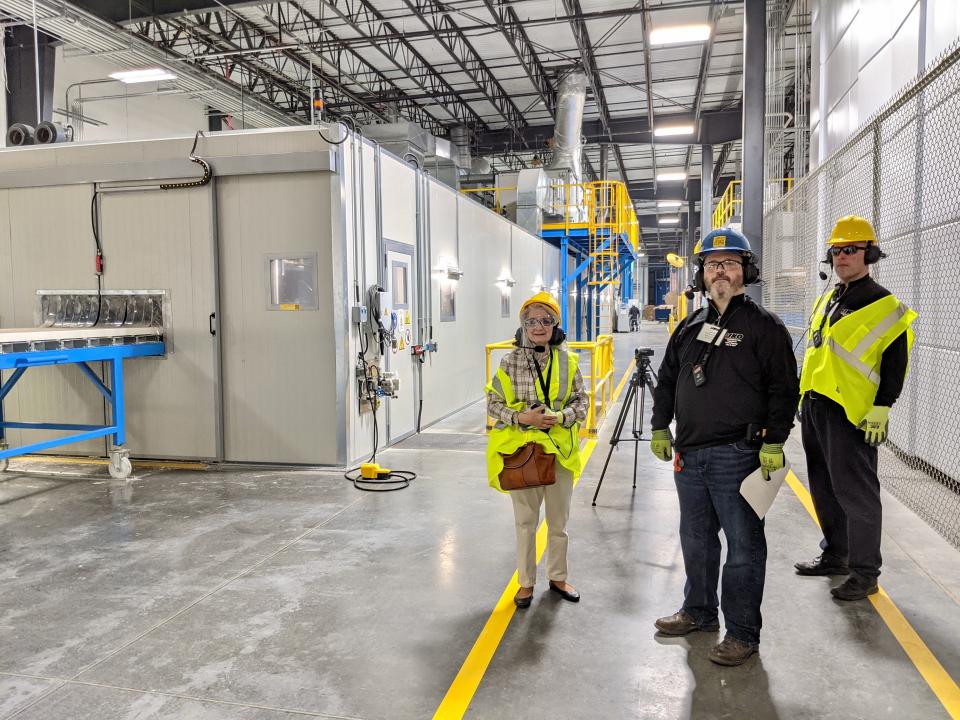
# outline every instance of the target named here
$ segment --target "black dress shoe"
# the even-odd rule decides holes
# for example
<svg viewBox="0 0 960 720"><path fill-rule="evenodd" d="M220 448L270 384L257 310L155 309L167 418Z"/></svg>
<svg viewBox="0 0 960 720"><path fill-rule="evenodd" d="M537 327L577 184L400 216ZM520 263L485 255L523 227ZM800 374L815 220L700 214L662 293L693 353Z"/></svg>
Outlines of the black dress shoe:
<svg viewBox="0 0 960 720"><path fill-rule="evenodd" d="M660 618L655 621L655 626L662 634L673 636L683 636L695 631L714 632L719 631L719 623L715 620L705 624L698 624L694 618L682 609L673 615Z"/></svg>
<svg viewBox="0 0 960 720"><path fill-rule="evenodd" d="M580 601L580 594L575 590L566 590L551 581L549 584L550 590L559 594L565 600L576 603Z"/></svg>
<svg viewBox="0 0 960 720"><path fill-rule="evenodd" d="M514 598L514 602L517 607L521 609L527 608L531 605L533 596L532 594L525 597L520 597L518 592Z"/></svg>
<svg viewBox="0 0 960 720"><path fill-rule="evenodd" d="M878 592L878 585L876 577L868 577L857 575L851 575L849 578L836 588L831 589L831 593L833 597L839 600L850 601L860 600L866 598L867 596Z"/></svg>
<svg viewBox="0 0 960 720"><path fill-rule="evenodd" d="M821 555L809 562L799 562L795 563L796 574L810 576L845 575L850 573L846 563L829 557L825 555Z"/></svg>

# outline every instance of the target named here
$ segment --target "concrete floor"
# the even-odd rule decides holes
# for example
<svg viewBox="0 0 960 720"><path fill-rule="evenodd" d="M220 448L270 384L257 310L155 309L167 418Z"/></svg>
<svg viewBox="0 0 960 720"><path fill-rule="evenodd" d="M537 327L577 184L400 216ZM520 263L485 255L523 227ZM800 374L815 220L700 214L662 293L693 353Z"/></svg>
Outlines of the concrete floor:
<svg viewBox="0 0 960 720"><path fill-rule="evenodd" d="M302 470L151 471L126 484L112 481L99 469L17 462L0 480L0 719L206 719L323 717L397 720L431 718L515 569L510 500L485 486L483 404L476 404L380 456L382 464L420 473L408 490L385 494L359 493L337 473ZM580 605L564 603L540 584L532 607L515 615L466 714L470 718L863 718L945 718L949 716L869 602L839 604L828 594L831 579L796 577L791 563L817 555L818 529L791 491L785 487L768 517L769 555L761 653L741 668L718 668L705 657L716 635L664 640L655 634L652 621L679 607L684 580L677 536L678 512L670 465L656 460L640 446L637 491L630 490L633 450L624 443L615 451L596 509L589 504L608 450L609 421L576 493L571 520L570 579L584 594ZM884 588L953 678L960 678L960 554L896 501L885 496ZM617 337L618 378L637 344L663 348L666 329L646 323L639 334ZM802 450L793 439L787 449L802 480Z"/></svg>

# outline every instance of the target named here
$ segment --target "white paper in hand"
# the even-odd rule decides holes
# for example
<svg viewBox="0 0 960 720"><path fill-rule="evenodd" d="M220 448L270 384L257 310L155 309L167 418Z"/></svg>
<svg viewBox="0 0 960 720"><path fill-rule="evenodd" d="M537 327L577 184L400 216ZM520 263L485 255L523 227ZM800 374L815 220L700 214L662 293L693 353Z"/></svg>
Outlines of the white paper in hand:
<svg viewBox="0 0 960 720"><path fill-rule="evenodd" d="M783 469L771 472L768 480L764 479L761 468L759 468L745 478L740 487L740 493L757 514L759 518L763 518L773 503L790 469L790 463L786 460Z"/></svg>

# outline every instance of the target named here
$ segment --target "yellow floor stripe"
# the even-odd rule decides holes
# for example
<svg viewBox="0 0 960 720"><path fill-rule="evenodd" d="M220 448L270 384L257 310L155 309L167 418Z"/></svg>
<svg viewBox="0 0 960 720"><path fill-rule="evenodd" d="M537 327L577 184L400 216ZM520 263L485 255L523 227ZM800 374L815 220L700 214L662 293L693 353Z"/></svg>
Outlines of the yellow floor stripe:
<svg viewBox="0 0 960 720"><path fill-rule="evenodd" d="M872 604L926 682L953 720L960 720L960 688L919 636L887 593L881 586L877 594L868 596ZM819 528L819 523L809 491L791 470L787 476L787 482Z"/></svg>
<svg viewBox="0 0 960 720"><path fill-rule="evenodd" d="M434 720L458 720L464 716L511 620L516 609L513 598L519 589L518 574L514 572L485 625L435 713ZM547 526L544 520L539 526L536 538L536 558L539 565L546 547ZM615 405L635 364L632 360L613 394L611 406ZM585 469L597 443L596 439L586 441L581 450L582 464Z"/></svg>

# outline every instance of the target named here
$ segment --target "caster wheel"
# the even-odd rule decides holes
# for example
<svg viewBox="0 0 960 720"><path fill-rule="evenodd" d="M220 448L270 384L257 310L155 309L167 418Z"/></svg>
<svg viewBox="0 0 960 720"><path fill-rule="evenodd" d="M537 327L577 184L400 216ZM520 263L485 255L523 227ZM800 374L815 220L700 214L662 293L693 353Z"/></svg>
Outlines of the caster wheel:
<svg viewBox="0 0 960 720"><path fill-rule="evenodd" d="M131 475L132 469L132 465L128 457L122 457L117 461L111 460L108 467L110 476L115 479L126 479Z"/></svg>

